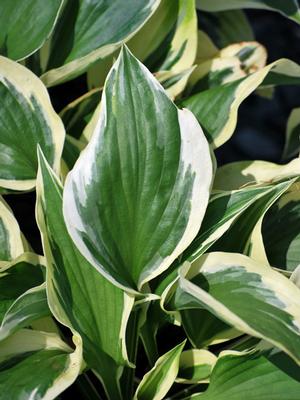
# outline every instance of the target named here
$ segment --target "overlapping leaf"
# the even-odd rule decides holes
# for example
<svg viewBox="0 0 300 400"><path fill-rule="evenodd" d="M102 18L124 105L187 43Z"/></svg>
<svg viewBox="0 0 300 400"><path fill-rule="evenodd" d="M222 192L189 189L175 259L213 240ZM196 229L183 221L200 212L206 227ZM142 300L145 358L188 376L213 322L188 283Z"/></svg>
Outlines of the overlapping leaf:
<svg viewBox="0 0 300 400"><path fill-rule="evenodd" d="M55 317L62 323L73 329L81 335L83 342L84 357L87 363L100 377L111 399L121 398L118 380L121 366L128 363L125 340L126 325L133 303L133 298L114 286L99 274L85 259L76 248L68 234L62 215L62 188L58 180L41 153L39 157L40 165L37 192L38 197L37 214L38 223L42 234L44 250L47 258L47 289L49 305Z"/></svg>
<svg viewBox="0 0 300 400"><path fill-rule="evenodd" d="M157 78L163 85L171 99L175 99L184 89L191 74L194 68L193 64L195 60L197 51L197 40L198 36L197 31L197 16L195 6L195 0L179 0L178 3L179 7L176 27L174 35L170 44L169 50L164 57L163 62L155 69L159 71L155 74Z"/></svg>
<svg viewBox="0 0 300 400"><path fill-rule="evenodd" d="M25 254L10 262L0 262L0 320L1 322L5 314L15 301L28 290L42 284L44 280L42 266L42 260L34 254L26 253Z"/></svg>
<svg viewBox="0 0 300 400"><path fill-rule="evenodd" d="M60 112L60 116L65 126L67 133L74 138L79 139L85 127L89 121L96 107L99 103L101 98L101 89L97 88L90 91L85 94L69 104Z"/></svg>
<svg viewBox="0 0 300 400"><path fill-rule="evenodd" d="M290 178L296 177L300 175L300 159L299 157L286 164L277 164L265 161L242 161L229 163L217 169L214 184L214 189L219 190L235 190L243 187L257 185L275 183Z"/></svg>
<svg viewBox="0 0 300 400"><path fill-rule="evenodd" d="M97 124L91 140L86 148L81 154L74 168L67 178L64 194L64 215L69 232L81 253L104 275L118 285L132 291L140 290L145 283L166 270L177 257L191 242L199 229L206 208L212 177L212 163L208 145L199 125L192 114L187 110L178 110L149 72L124 48L106 82Z"/></svg>
<svg viewBox="0 0 300 400"><path fill-rule="evenodd" d="M245 14L242 10L238 9L237 10L203 13L204 12L199 13L199 25L209 36L218 48L223 48L231 44L247 41L254 41L254 34Z"/></svg>
<svg viewBox="0 0 300 400"><path fill-rule="evenodd" d="M22 328L30 326L32 322L47 316L51 315L48 305L47 300L46 292L44 283L42 285L29 289L14 301L7 311L3 317L2 322L0 328L0 341Z"/></svg>
<svg viewBox="0 0 300 400"><path fill-rule="evenodd" d="M163 399L173 384L178 373L179 368L180 356L184 346L186 342L183 342L175 347L165 354L158 359L155 365L149 372L145 374L136 391L134 398L134 400L159 400Z"/></svg>
<svg viewBox="0 0 300 400"><path fill-rule="evenodd" d="M271 10L276 11L299 23L300 23L300 12L299 5L297 0L272 1L268 0L228 0L225 2L222 0L197 0L197 8L207 11L219 11L236 9L245 8L253 8Z"/></svg>
<svg viewBox="0 0 300 400"><path fill-rule="evenodd" d="M239 400L243 397L248 400L283 400L281 399L297 400L299 396L300 383L299 374L299 366L295 365L285 354L275 349L266 350L247 352L225 351L220 354L212 373L208 390L203 393L194 395L184 399L203 400L225 400L230 399L235 400Z"/></svg>
<svg viewBox="0 0 300 400"><path fill-rule="evenodd" d="M212 88L221 86L229 82L235 81L245 77L250 74L263 68L266 64L267 54L265 48L257 42L253 41L247 42L236 43L228 46L219 51L211 57L199 63L199 65L195 68L190 77L186 94L192 94L207 90Z"/></svg>
<svg viewBox="0 0 300 400"><path fill-rule="evenodd" d="M202 308L206 309L237 329L250 335L266 339L281 349L300 364L300 315L299 311L300 297L300 291L290 280L268 267L240 254L219 252L207 254L192 264L187 263L182 267L179 278L178 286L172 299L172 306L178 310L185 309Z"/></svg>
<svg viewBox="0 0 300 400"><path fill-rule="evenodd" d="M241 332L226 323L207 310L198 308L200 309L182 309L180 314L182 326L189 340L195 349L203 348L209 345L219 344L235 338L241 335Z"/></svg>
<svg viewBox="0 0 300 400"><path fill-rule="evenodd" d="M219 241L215 243L213 250L229 251L234 252L238 252L250 255L257 260L267 264L269 264L264 254L264 250L262 246L261 225L264 215L276 200L291 187L295 179L291 179L272 186L270 191L264 196L256 202L250 206L242 216L236 220L234 224L230 228L220 239Z"/></svg>
<svg viewBox="0 0 300 400"><path fill-rule="evenodd" d="M207 382L209 379L212 370L218 358L212 353L207 350L191 349L193 350L188 350L181 353L179 369L178 375L177 382L184 383L188 383Z"/></svg>
<svg viewBox="0 0 300 400"><path fill-rule="evenodd" d="M237 190L222 192L211 197L205 214L201 228L199 232L191 244L186 250L183 255L183 259L187 259L190 261L197 259L225 233L239 216L253 204L268 193L273 191L273 187L263 186L265 187L248 188Z"/></svg>
<svg viewBox="0 0 300 400"><path fill-rule="evenodd" d="M158 63L157 58L161 58L160 46L162 46L162 54L166 52L166 46L165 41L169 42L169 36L173 29L178 15L179 0L169 1L171 0L161 0L159 5L155 11L142 27L126 44L128 47L137 58L152 68ZM87 75L89 89L103 86L108 73L118 55L118 51L115 51L112 55L92 65L89 69Z"/></svg>
<svg viewBox="0 0 300 400"><path fill-rule="evenodd" d="M76 348L74 351L56 335L43 332L23 329L0 343L0 400L12 399L33 400L45 399L50 400L54 399L69 386L74 382L80 371L82 359L82 350L80 337L73 337Z"/></svg>
<svg viewBox="0 0 300 400"><path fill-rule="evenodd" d="M281 59L246 77L233 82L228 83L219 87L215 87L196 94L184 100L181 104L193 112L202 126L207 137L214 147L218 147L225 143L232 135L236 127L238 110L240 105L255 89L261 85L267 86L271 85L288 84L300 84L300 66L289 60Z"/></svg>
<svg viewBox="0 0 300 400"><path fill-rule="evenodd" d="M42 148L52 166L58 171L60 166L60 160L65 136L63 124L53 109L46 89L40 80L30 71L19 64L4 57L0 57L0 97L1 101L0 114L0 187L15 190L29 190L34 188L38 165L37 158L37 144Z"/></svg>
<svg viewBox="0 0 300 400"><path fill-rule="evenodd" d="M17 0L15 1L2 1L1 6L0 23L1 27L0 38L0 54L14 60L19 60L28 56L40 48L50 34L55 24L63 0L53 0L45 2L44 0Z"/></svg>
<svg viewBox="0 0 300 400"><path fill-rule="evenodd" d="M299 183L297 183L291 187L291 190L286 193L269 209L264 218L262 224L262 231L263 243L269 263L273 266L285 270L292 271L296 269L300 263L300 198Z"/></svg>
<svg viewBox="0 0 300 400"><path fill-rule="evenodd" d="M41 77L47 86L51 86L72 78L83 72L94 62L108 56L121 46L122 43L130 39L136 31L138 31L156 9L161 0L129 0L125 2L121 0L116 0L112 2L104 0L100 1L78 0L68 0L65 5L63 12L58 22L53 36L51 41L46 73Z"/></svg>
<svg viewBox="0 0 300 400"><path fill-rule="evenodd" d="M0 260L5 261L11 260L18 257L24 252L26 247L27 247L25 239L23 237L18 224L10 208L2 197L0 197Z"/></svg>

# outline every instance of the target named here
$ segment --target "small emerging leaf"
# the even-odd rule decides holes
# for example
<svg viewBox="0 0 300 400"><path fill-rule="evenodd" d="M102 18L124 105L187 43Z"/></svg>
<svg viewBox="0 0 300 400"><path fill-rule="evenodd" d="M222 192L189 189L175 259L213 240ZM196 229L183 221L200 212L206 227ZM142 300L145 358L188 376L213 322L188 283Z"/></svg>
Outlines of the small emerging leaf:
<svg viewBox="0 0 300 400"><path fill-rule="evenodd" d="M186 342L183 342L159 358L152 369L146 374L145 374L136 391L134 398L134 400L160 400L164 398L167 393L174 382L178 372L180 359L180 355Z"/></svg>

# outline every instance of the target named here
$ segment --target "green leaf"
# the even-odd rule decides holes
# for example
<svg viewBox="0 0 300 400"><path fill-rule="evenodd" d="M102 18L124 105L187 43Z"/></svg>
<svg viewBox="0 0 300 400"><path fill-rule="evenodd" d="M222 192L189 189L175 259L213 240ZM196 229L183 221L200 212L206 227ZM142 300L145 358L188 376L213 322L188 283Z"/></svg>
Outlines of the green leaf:
<svg viewBox="0 0 300 400"><path fill-rule="evenodd" d="M241 332L225 323L214 315L205 309L187 309L180 312L182 326L187 336L193 347L197 349L216 344L222 343L235 338L241 335Z"/></svg>
<svg viewBox="0 0 300 400"><path fill-rule="evenodd" d="M5 314L2 320L0 328L0 341L1 341L13 333L22 328L30 326L31 322L35 321L41 318L51 315L48 305L45 287L45 283L40 286L29 289L14 301Z"/></svg>
<svg viewBox="0 0 300 400"><path fill-rule="evenodd" d="M232 135L236 127L238 110L241 103L256 89L261 85L267 85L300 84L300 66L291 61L286 59L281 59L244 78L228 83L219 87L215 87L196 94L184 100L181 104L193 112L201 125L209 141L214 147L218 147L225 143Z"/></svg>
<svg viewBox="0 0 300 400"><path fill-rule="evenodd" d="M153 59L152 55L162 43L163 46L169 40L169 36L177 21L179 0L161 0L159 5L155 11L142 27L126 44L128 47L137 58L142 61L148 60L150 64ZM87 73L88 86L90 89L103 86L108 73L118 55L118 51L116 51L104 59L97 62L90 67Z"/></svg>
<svg viewBox="0 0 300 400"><path fill-rule="evenodd" d="M0 399L5 400L9 399L16 400L39 400L41 399L50 400L54 399L69 386L74 382L80 370L82 359L82 351L80 337L73 337L76 348L74 352L57 335L30 330L21 330L0 343Z"/></svg>
<svg viewBox="0 0 300 400"><path fill-rule="evenodd" d="M157 342L156 338L158 329L168 321L169 317L166 313L162 310L158 301L154 301L149 304L146 313L145 320L140 329L140 336L143 342L144 348L150 365L153 366L155 362L159 356Z"/></svg>
<svg viewBox="0 0 300 400"><path fill-rule="evenodd" d="M248 400L280 400L284 399L293 400L298 400L300 387L299 372L299 367L290 360L285 354L275 349L270 350L246 352L226 351L221 353L211 375L210 384L206 392L186 398L184 399L203 400L240 400L244 398Z"/></svg>
<svg viewBox="0 0 300 400"><path fill-rule="evenodd" d="M95 109L99 103L101 98L101 89L97 88L89 91L82 96L68 104L60 113L60 117L61 117L65 127L67 134L77 139L79 139L85 127L90 120Z"/></svg>
<svg viewBox="0 0 300 400"><path fill-rule="evenodd" d="M17 0L13 1L5 0L1 2L0 24L1 28L0 37L0 54L9 58L16 60L20 60L30 55L40 48L50 34L54 26L63 1L61 0L53 0L45 2L44 0Z"/></svg>
<svg viewBox="0 0 300 400"><path fill-rule="evenodd" d="M62 14L57 24L51 41L51 45L47 68L48 72L43 75L42 79L48 87L73 78L86 71L89 66L96 61L104 58L108 56L120 47L122 43L130 39L143 25L159 5L160 0L129 0L125 2L122 0L114 0L113 2L105 0L100 1L78 0L74 5L74 0L68 0L65 6Z"/></svg>
<svg viewBox="0 0 300 400"><path fill-rule="evenodd" d="M299 154L300 146L300 108L295 108L291 113L288 120L285 140L285 144L282 157L284 159L289 159Z"/></svg>
<svg viewBox="0 0 300 400"><path fill-rule="evenodd" d="M297 268L300 263L300 194L297 182L291 189L280 197L267 212L263 219L262 226L263 243L269 263L273 266L284 270L293 271Z"/></svg>
<svg viewBox="0 0 300 400"><path fill-rule="evenodd" d="M243 78L252 73L261 69L266 66L267 54L265 49L260 43L253 41L232 44L224 48L217 53L213 57L199 63L191 75L186 93L191 94L207 90L211 88L220 86L233 81Z"/></svg>
<svg viewBox="0 0 300 400"><path fill-rule="evenodd" d="M299 5L297 0L257 0L228 0L225 2L222 0L197 0L197 8L207 11L219 11L236 9L247 8L251 8L264 9L269 10L276 11L297 22L300 23L300 16Z"/></svg>
<svg viewBox="0 0 300 400"><path fill-rule="evenodd" d="M212 353L207 350L191 349L181 353L178 377L176 381L180 383L192 383L205 382L209 381L210 374L218 358Z"/></svg>
<svg viewBox="0 0 300 400"><path fill-rule="evenodd" d="M171 304L178 310L196 308L206 309L224 321L239 330L253 336L263 338L281 349L300 364L300 290L287 278L268 267L240 254L216 252L205 255L192 264L186 263L180 271L178 285Z"/></svg>
<svg viewBox="0 0 300 400"><path fill-rule="evenodd" d="M193 261L202 255L206 251L229 229L236 219L252 205L262 197L274 189L271 187L266 186L262 187L248 188L243 189L217 193L210 198L206 212L199 232L193 241L183 254L182 260L186 260Z"/></svg>
<svg viewBox="0 0 300 400"><path fill-rule="evenodd" d="M107 79L97 123L91 140L67 178L64 193L64 216L69 233L80 251L98 271L115 284L132 292L142 289L143 284L165 271L190 243L198 232L207 204L212 178L212 163L209 147L200 127L192 114L187 110L178 110L152 75L127 49L123 48L122 52Z"/></svg>
<svg viewBox="0 0 300 400"><path fill-rule="evenodd" d="M161 0L159 5L153 14L142 27L126 44L135 56L142 61L151 58L152 54L157 50L160 45L163 45L166 41L170 42L169 36L172 30L176 31L175 27L178 17L180 4L180 0L168 1L170 0Z"/></svg>
<svg viewBox="0 0 300 400"><path fill-rule="evenodd" d="M182 71L178 73L175 73L171 71L160 71L154 74L165 89L170 99L174 100L177 96L181 94L185 88L190 77L196 66L192 66L192 67Z"/></svg>
<svg viewBox="0 0 300 400"><path fill-rule="evenodd" d="M159 400L163 399L173 384L178 373L179 367L180 356L184 346L186 342L183 342L175 347L171 350L159 358L155 364L155 365L149 372L145 374L136 391L134 398L134 400Z"/></svg>
<svg viewBox="0 0 300 400"><path fill-rule="evenodd" d="M14 216L12 211L8 205L0 195L0 260L4 261L8 261L18 257L25 252L26 242L22 235L17 221Z"/></svg>
<svg viewBox="0 0 300 400"><path fill-rule="evenodd" d="M43 283L42 259L34 254L26 253L11 262L0 262L0 320L1 322L6 312L16 299L29 289L30 289Z"/></svg>
<svg viewBox="0 0 300 400"><path fill-rule="evenodd" d="M65 325L73 329L82 336L84 357L89 367L95 370L100 377L110 397L117 400L120 396L118 382L120 366L128 364L125 340L125 334L127 322L133 303L134 299L113 285L98 273L77 250L67 232L62 213L62 187L43 155L39 151L39 160L40 166L38 175L37 196L37 220L42 236L44 250L47 261L47 290L50 309L58 320Z"/></svg>
<svg viewBox="0 0 300 400"><path fill-rule="evenodd" d="M195 68L194 64L197 52L197 41L198 37L197 28L197 17L195 5L195 0L179 0L178 3L179 8L177 22L173 37L170 43L168 52L164 57L158 68L158 72L156 72L155 76L162 84L171 99L175 99L184 89L192 72Z"/></svg>
<svg viewBox="0 0 300 400"><path fill-rule="evenodd" d="M63 155L63 160L66 164L70 171L73 167L79 156L81 152L84 148L86 144L82 141L74 138L72 136L66 135L66 139L64 144Z"/></svg>
<svg viewBox="0 0 300 400"><path fill-rule="evenodd" d="M65 134L63 125L60 119L53 109L46 89L40 80L30 71L21 65L4 57L0 57L0 96L1 100L0 117L0 187L16 190L29 190L34 188L38 164L36 151L38 143L43 150L52 166L59 172L61 156Z"/></svg>
<svg viewBox="0 0 300 400"><path fill-rule="evenodd" d="M164 60L159 69L162 71L171 71L174 73L178 73L192 66L195 60L197 49L197 16L195 6L195 0L179 0L178 18L175 33L172 39L169 50Z"/></svg>
<svg viewBox="0 0 300 400"><path fill-rule="evenodd" d="M219 240L213 245L213 251L217 250L244 253L263 263L268 264L265 254L261 234L261 224L264 216L267 211L277 199L291 187L296 178L293 180L288 180L271 186L271 190L253 204L242 214Z"/></svg>
<svg viewBox="0 0 300 400"><path fill-rule="evenodd" d="M252 161L242 161L229 163L217 169L214 184L214 190L235 190L243 187L257 185L264 185L278 182L285 179L296 177L300 175L300 158L297 158L286 164L282 165L260 160Z"/></svg>

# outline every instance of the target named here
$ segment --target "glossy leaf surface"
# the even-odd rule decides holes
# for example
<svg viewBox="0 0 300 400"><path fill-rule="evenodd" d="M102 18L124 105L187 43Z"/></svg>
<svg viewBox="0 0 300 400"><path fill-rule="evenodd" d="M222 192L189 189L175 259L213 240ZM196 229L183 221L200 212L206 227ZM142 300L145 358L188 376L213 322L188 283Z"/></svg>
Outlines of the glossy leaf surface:
<svg viewBox="0 0 300 400"><path fill-rule="evenodd" d="M146 68L125 48L111 71L106 83L97 124L91 140L67 178L64 194L64 215L69 233L83 255L106 277L123 288L133 291L140 290L143 284L167 269L176 258L190 243L199 229L207 204L212 177L212 163L208 145L199 125L192 114L186 110L178 110Z"/></svg>
<svg viewBox="0 0 300 400"><path fill-rule="evenodd" d="M124 293L104 278L89 264L76 248L68 234L62 214L62 188L57 178L40 152L39 158L40 162L39 177L37 191L38 196L37 217L42 234L47 263L47 289L50 308L57 319L64 324L72 328L82 336L84 357L88 365L100 375L108 392L117 399L120 395L118 384L118 379L120 366L128 363L125 341L125 333L127 321L133 304L133 298Z"/></svg>
<svg viewBox="0 0 300 400"><path fill-rule="evenodd" d="M0 24L1 28L0 37L0 54L14 60L19 60L28 56L41 47L51 32L55 24L63 0L33 0L17 0L13 1L7 0L3 0L1 4Z"/></svg>
<svg viewBox="0 0 300 400"><path fill-rule="evenodd" d="M209 388L204 394L195 395L188 398L195 400L226 400L229 398L233 400L241 400L243 396L246 400L281 400L285 398L292 400L297 400L299 396L300 383L299 374L299 366L295 365L285 354L275 349L271 350L244 353L225 351L221 353L212 373Z"/></svg>
<svg viewBox="0 0 300 400"><path fill-rule="evenodd" d="M204 308L211 312L237 329L250 335L266 339L284 351L300 364L300 316L299 312L300 290L290 281L282 275L272 270L271 268L258 263L245 256L239 254L216 252L204 256L190 266L187 262L181 271L178 287L175 292L174 305L176 309Z"/></svg>
<svg viewBox="0 0 300 400"><path fill-rule="evenodd" d="M39 144L48 158L49 162L58 173L65 134L62 122L52 107L47 90L39 79L30 71L21 65L6 58L0 56L0 97L1 101L0 114L0 187L17 190L29 190L34 188L38 165L37 156L37 145Z"/></svg>
<svg viewBox="0 0 300 400"><path fill-rule="evenodd" d="M129 0L125 2L121 0L108 1L108 0L93 1L87 0L68 0L65 6L62 14L57 24L50 46L50 51L47 68L48 71L41 77L48 87L77 76L84 71L94 62L108 56L120 47L122 43L130 39L142 26L152 14L160 3L160 0Z"/></svg>

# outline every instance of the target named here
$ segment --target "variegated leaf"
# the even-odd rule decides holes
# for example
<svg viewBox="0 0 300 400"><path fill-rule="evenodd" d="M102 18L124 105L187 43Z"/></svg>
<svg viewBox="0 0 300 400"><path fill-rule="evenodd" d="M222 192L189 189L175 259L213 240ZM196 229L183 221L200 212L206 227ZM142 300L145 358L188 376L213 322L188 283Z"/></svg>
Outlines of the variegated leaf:
<svg viewBox="0 0 300 400"><path fill-rule="evenodd" d="M289 60L285 59L281 59L244 78L226 84L219 87L215 87L204 91L187 98L182 103L183 106L188 108L194 113L202 127L209 141L214 147L218 147L225 143L232 135L236 127L238 110L241 103L256 89L261 85L265 86L287 84L300 84L300 66Z"/></svg>
<svg viewBox="0 0 300 400"><path fill-rule="evenodd" d="M219 344L235 338L243 334L242 333L226 323L207 310L198 308L200 309L189 309L181 310L180 314L182 326L186 334L194 348L202 348L211 345Z"/></svg>
<svg viewBox="0 0 300 400"><path fill-rule="evenodd" d="M110 398L115 400L121 399L121 395L118 381L122 365L128 364L125 337L127 323L134 299L113 285L99 274L77 250L68 234L62 214L62 186L40 151L39 160L40 164L37 189L37 220L42 236L44 250L47 261L47 294L50 308L54 315L60 322L76 331L82 336L84 357L89 367L93 369L101 379Z"/></svg>
<svg viewBox="0 0 300 400"><path fill-rule="evenodd" d="M225 84L243 78L252 73L263 68L266 64L267 56L266 49L258 42L253 41L251 42L243 42L230 45L221 50L211 58L199 63L199 64L194 70L190 77L187 89L185 93L192 94Z"/></svg>
<svg viewBox="0 0 300 400"><path fill-rule="evenodd" d="M12 211L4 199L0 195L0 261L8 261L18 257L19 256L24 253L28 246L27 247L26 241L21 232L17 221L14 216Z"/></svg>
<svg viewBox="0 0 300 400"><path fill-rule="evenodd" d="M225 2L222 0L197 0L197 7L200 9L211 12L236 9L247 8L251 8L264 9L269 10L276 11L297 22L300 23L300 12L299 5L297 0L272 1L268 0L228 0Z"/></svg>
<svg viewBox="0 0 300 400"><path fill-rule="evenodd" d="M63 0L53 0L45 2L44 0L17 0L13 1L1 1L0 26L1 26L0 39L0 54L14 60L20 60L28 56L40 48L50 34L56 22Z"/></svg>
<svg viewBox="0 0 300 400"><path fill-rule="evenodd" d="M288 163L282 165L260 160L252 161L241 161L229 163L219 168L216 172L213 189L226 191L231 190L236 190L245 187L258 185L273 184L277 182L299 176L300 174L300 158L296 158Z"/></svg>
<svg viewBox="0 0 300 400"><path fill-rule="evenodd" d="M189 383L208 382L213 368L218 358L212 353L207 350L191 349L181 353L179 367L178 378L175 380L180 383Z"/></svg>
<svg viewBox="0 0 300 400"><path fill-rule="evenodd" d="M265 187L248 188L226 192L217 193L211 197L199 232L191 244L184 253L182 259L194 260L201 256L206 251L226 232L238 217L253 204L268 193L273 191L272 187L264 186Z"/></svg>
<svg viewBox="0 0 300 400"><path fill-rule="evenodd" d="M195 6L195 0L179 0L179 8L177 24L174 36L171 42L169 51L159 70L164 71L172 71L174 74L179 73L191 67L195 61L197 50L197 16Z"/></svg>
<svg viewBox="0 0 300 400"><path fill-rule="evenodd" d="M79 156L81 152L84 148L86 144L86 143L81 140L73 138L72 136L66 135L66 139L64 144L63 155L63 160L66 164L69 171L70 170L72 169Z"/></svg>
<svg viewBox="0 0 300 400"><path fill-rule="evenodd" d="M0 262L0 322L1 322L6 312L16 299L20 297L23 293L32 288L42 284L44 280L42 266L43 261L37 255L30 253L25 253L11 262Z"/></svg>
<svg viewBox="0 0 300 400"><path fill-rule="evenodd" d="M281 349L300 365L300 291L290 280L268 267L242 255L233 253L216 252L205 255L192 264L186 263L180 271L178 285L171 302L172 306L177 310L199 308L206 309L237 329L253 336L263 338Z"/></svg>
<svg viewBox="0 0 300 400"><path fill-rule="evenodd" d="M56 335L48 333L24 329L16 333L0 343L0 400L12 399L33 400L53 400L69 386L74 382L80 372L82 361L82 348L80 336L74 336L73 340L76 347L74 351Z"/></svg>
<svg viewBox="0 0 300 400"><path fill-rule="evenodd" d="M272 185L271 190L250 206L240 218L237 218L233 225L227 231L215 244L212 248L214 250L227 251L247 254L256 260L268 265L268 262L264 251L261 233L261 224L265 214L275 201L291 187L296 178Z"/></svg>
<svg viewBox="0 0 300 400"><path fill-rule="evenodd" d="M54 169L58 172L65 134L63 125L60 119L53 109L46 89L40 80L30 71L21 65L6 58L0 56L0 96L1 100L0 117L0 187L15 190L30 190L34 188L38 165L37 158L37 145L40 145Z"/></svg>
<svg viewBox="0 0 300 400"><path fill-rule="evenodd" d="M50 315L51 314L48 306L46 292L44 283L42 285L29 289L16 299L8 309L3 317L0 327L0 341L4 340L7 337L22 328L30 326L32 322Z"/></svg>
<svg viewBox="0 0 300 400"><path fill-rule="evenodd" d="M245 14L242 10L238 9L237 10L223 11L205 13L201 12L199 14L199 26L205 31L215 44L220 49L234 43L251 41L255 40L254 34L251 26Z"/></svg>
<svg viewBox="0 0 300 400"><path fill-rule="evenodd" d="M75 100L68 104L59 114L65 126L67 134L77 139L79 139L85 127L90 120L93 113L96 107L99 103L101 98L101 91L100 87L95 89L91 90Z"/></svg>
<svg viewBox="0 0 300 400"><path fill-rule="evenodd" d="M121 0L110 1L104 0L98 1L80 0L75 8L73 0L68 0L65 5L51 40L49 56L46 69L48 71L42 75L42 79L47 86L52 86L75 77L86 71L89 66L96 61L104 58L108 56L120 47L122 43L130 39L143 25L158 7L160 0L129 0L125 2Z"/></svg>
<svg viewBox="0 0 300 400"><path fill-rule="evenodd" d="M195 66L193 65L197 54L197 41L198 37L197 28L197 16L195 6L195 0L179 0L178 3L179 8L177 22L175 32L170 44L170 48L168 52L165 56L163 62L157 67L158 71L155 75L156 77L161 83L172 100L182 93Z"/></svg>
<svg viewBox="0 0 300 400"><path fill-rule="evenodd" d="M175 347L165 354L159 358L152 369L144 375L144 376L138 387L134 396L134 400L159 400L163 399L173 384L178 373L179 368L180 356L185 344L185 341Z"/></svg>
<svg viewBox="0 0 300 400"><path fill-rule="evenodd" d="M125 44L139 60L144 61L146 65L150 64L151 66L154 61L153 53L155 54L160 45L162 45L167 38L176 23L178 12L179 0L161 0L159 5L151 16L137 33ZM87 72L88 87L91 89L103 86L107 75L118 55L118 51L116 51L108 57L92 65Z"/></svg>
<svg viewBox="0 0 300 400"><path fill-rule="evenodd" d="M64 216L70 235L83 255L107 278L119 286L131 291L141 290L144 284L167 269L178 256L192 241L200 227L207 203L212 179L212 162L208 144L194 116L187 110L178 110L152 75L125 47L107 78L97 123L91 140L67 178L64 193Z"/></svg>
<svg viewBox="0 0 300 400"><path fill-rule="evenodd" d="M283 353L275 349L247 352L225 351L221 353L211 375L210 384L207 390L203 393L196 394L185 398L185 400L240 400L244 398L248 400L280 400L284 399L293 400L298 400L300 387L300 368L290 359Z"/></svg>
<svg viewBox="0 0 300 400"><path fill-rule="evenodd" d="M262 233L263 243L267 258L271 266L290 271L295 270L300 264L300 196L299 183L295 183L291 188L291 190L282 195L278 201L276 201L266 214L262 222Z"/></svg>

